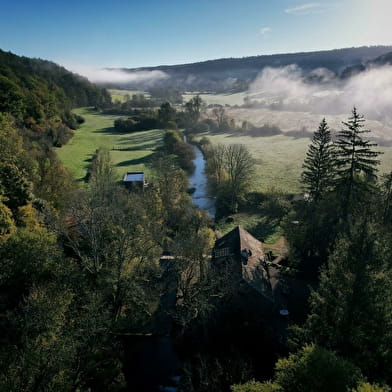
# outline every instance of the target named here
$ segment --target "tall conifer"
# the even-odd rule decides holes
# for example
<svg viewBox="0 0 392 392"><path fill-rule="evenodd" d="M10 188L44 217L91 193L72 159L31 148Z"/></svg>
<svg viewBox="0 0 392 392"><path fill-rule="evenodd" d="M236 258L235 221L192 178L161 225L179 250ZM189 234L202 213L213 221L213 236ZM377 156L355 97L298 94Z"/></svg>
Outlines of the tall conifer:
<svg viewBox="0 0 392 392"><path fill-rule="evenodd" d="M304 326L305 340L311 341L326 348L334 350L339 354L350 359L368 375L387 382L392 382L390 371L392 364L392 320L391 316L392 308L392 295L391 272L389 264L390 248L388 239L382 237L375 227L367 222L368 218L364 217L348 228L348 232L338 240L326 266L322 268L318 290L313 292L310 298L310 313Z"/></svg>
<svg viewBox="0 0 392 392"><path fill-rule="evenodd" d="M331 134L325 118L321 122L318 129L314 134L313 138L308 150L303 166L304 170L302 174L302 182L309 193L315 201L320 200L331 185L333 173L332 167L333 151L333 145L331 141Z"/></svg>
<svg viewBox="0 0 392 392"><path fill-rule="evenodd" d="M344 217L346 217L351 203L365 200L372 188L372 184L377 178L377 167L380 162L376 159L381 153L372 149L378 144L371 143L369 139L364 138L365 134L371 131L364 128L364 117L358 113L354 106L351 116L347 122L343 122L344 128L337 134L335 162L336 168L335 189L342 198L342 205L344 213Z"/></svg>

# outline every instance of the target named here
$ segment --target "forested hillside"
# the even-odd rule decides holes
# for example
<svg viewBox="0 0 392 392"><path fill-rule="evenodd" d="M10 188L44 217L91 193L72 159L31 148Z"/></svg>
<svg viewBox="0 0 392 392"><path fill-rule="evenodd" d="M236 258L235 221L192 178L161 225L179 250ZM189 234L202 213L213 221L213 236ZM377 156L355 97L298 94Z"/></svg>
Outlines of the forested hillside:
<svg viewBox="0 0 392 392"><path fill-rule="evenodd" d="M18 56L0 50L0 121L1 125L0 188L5 205L13 207L14 216L17 208L27 203L34 196L57 206L63 196L63 192L71 183L65 170L51 148L65 144L72 136L73 132L84 119L73 114L70 109L82 105L104 105L110 102L110 97L104 89L98 88L85 79L68 71L52 62Z"/></svg>
<svg viewBox="0 0 392 392"><path fill-rule="evenodd" d="M392 65L392 52L388 52L388 53L382 55L374 59L373 59L356 64L346 68L342 73L342 77L345 78L359 73L367 69L370 69L374 67L384 66L388 65Z"/></svg>
<svg viewBox="0 0 392 392"><path fill-rule="evenodd" d="M55 63L43 60L17 56L0 50L0 111L11 114L22 125L41 132L40 127L52 126L53 121L74 129L77 127L77 120L70 112L71 108L83 106L98 106L110 102L110 97L106 91L91 84L87 79L72 73Z"/></svg>
<svg viewBox="0 0 392 392"><path fill-rule="evenodd" d="M295 64L307 72L321 67L329 70L338 75L347 67L359 64L373 59L391 51L392 47L388 46L376 46L372 47L363 47L299 53L266 55L238 58L227 58L187 64L129 69L122 69L127 72L150 71L161 71L168 75L155 83L164 86L175 86L187 91L209 91L213 92L226 91L242 91L246 90L249 82L255 79L259 72L265 67L280 67ZM145 82L135 81L127 84L127 87L142 88L148 87Z"/></svg>

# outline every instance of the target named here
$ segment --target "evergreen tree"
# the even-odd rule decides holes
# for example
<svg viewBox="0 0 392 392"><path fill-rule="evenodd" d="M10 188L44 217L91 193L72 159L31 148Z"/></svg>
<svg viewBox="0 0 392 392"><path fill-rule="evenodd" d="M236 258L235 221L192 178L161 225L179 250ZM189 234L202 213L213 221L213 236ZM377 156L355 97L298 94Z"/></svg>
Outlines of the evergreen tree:
<svg viewBox="0 0 392 392"><path fill-rule="evenodd" d="M286 232L291 250L291 257L297 258L301 262L310 262L305 268L307 272L314 276L318 276L318 266L326 261L326 256L330 243L334 241L334 230L332 230L334 218L333 210L330 205L334 202L333 195L330 191L333 184L334 169L333 165L334 153L330 130L324 117L313 137L312 142L309 146L303 166L304 170L302 174L301 179L305 189L312 198L313 203L296 203L295 207L291 216L286 222ZM291 222L297 220L301 223L301 228L296 227L294 229Z"/></svg>
<svg viewBox="0 0 392 392"><path fill-rule="evenodd" d="M321 122L318 129L314 134L311 145L309 147L303 166L304 170L302 174L302 182L309 193L315 201L320 200L331 184L333 173L332 169L333 155L333 145L331 139L331 134L325 118Z"/></svg>
<svg viewBox="0 0 392 392"><path fill-rule="evenodd" d="M392 365L392 317L392 300L391 269L389 263L389 248L383 240L379 232L362 220L350 229L350 233L339 240L328 262L321 272L319 289L311 294L310 304L311 310L304 328L305 333L298 344L303 344L303 339L314 342L322 346L336 351L343 356L350 359L365 372L367 376L390 384L392 380L389 370Z"/></svg>
<svg viewBox="0 0 392 392"><path fill-rule="evenodd" d="M356 203L365 200L373 188L371 183L376 180L377 166L380 161L376 159L380 153L371 149L377 145L364 138L364 134L371 132L364 128L364 117L358 113L356 107L353 108L352 115L347 122L343 122L344 128L338 133L336 143L335 141L336 149L335 162L336 168L335 189L342 199L343 217L347 218L350 207Z"/></svg>
<svg viewBox="0 0 392 392"><path fill-rule="evenodd" d="M382 214L383 224L387 224L392 222L392 170L390 173L386 174L383 175L383 181L381 190L382 200Z"/></svg>

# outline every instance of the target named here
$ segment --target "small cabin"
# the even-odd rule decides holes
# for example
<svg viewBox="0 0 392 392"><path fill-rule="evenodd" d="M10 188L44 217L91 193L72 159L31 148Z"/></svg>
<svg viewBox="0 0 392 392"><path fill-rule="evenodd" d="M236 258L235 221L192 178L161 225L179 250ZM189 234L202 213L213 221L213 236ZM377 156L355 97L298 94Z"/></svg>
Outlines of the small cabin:
<svg viewBox="0 0 392 392"><path fill-rule="evenodd" d="M123 182L127 189L132 190L143 190L147 185L144 172L128 172L124 175Z"/></svg>

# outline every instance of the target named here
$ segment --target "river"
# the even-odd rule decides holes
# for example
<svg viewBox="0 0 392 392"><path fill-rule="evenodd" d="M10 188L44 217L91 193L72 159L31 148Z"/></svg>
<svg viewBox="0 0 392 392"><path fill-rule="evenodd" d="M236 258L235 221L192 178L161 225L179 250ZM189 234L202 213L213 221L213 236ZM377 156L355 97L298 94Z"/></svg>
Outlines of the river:
<svg viewBox="0 0 392 392"><path fill-rule="evenodd" d="M125 339L126 349L125 372L127 376L128 384L132 391L145 392L176 392L178 383L180 378L182 364L176 353L172 339L168 336L148 336ZM215 216L215 200L208 196L207 187L207 178L205 172L205 159L200 149L196 146L191 144L193 150L195 154L195 158L193 162L195 166L195 170L189 177L190 186L196 190L191 195L194 204L199 208L207 212L213 219ZM183 140L186 141L185 135Z"/></svg>
<svg viewBox="0 0 392 392"><path fill-rule="evenodd" d="M215 200L208 196L207 185L207 178L205 172L205 166L206 162L202 153L200 149L196 146L192 144L192 147L195 154L195 158L193 161L195 168L194 172L189 176L189 180L191 187L195 189L191 196L194 204L199 208L208 212L211 217L215 218L216 209L215 208Z"/></svg>

